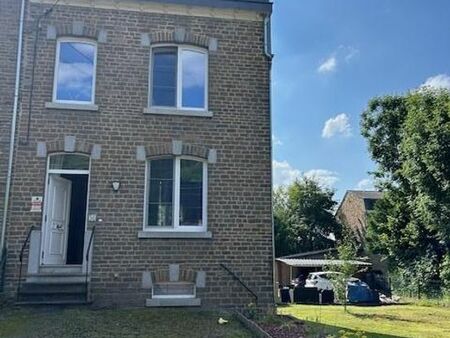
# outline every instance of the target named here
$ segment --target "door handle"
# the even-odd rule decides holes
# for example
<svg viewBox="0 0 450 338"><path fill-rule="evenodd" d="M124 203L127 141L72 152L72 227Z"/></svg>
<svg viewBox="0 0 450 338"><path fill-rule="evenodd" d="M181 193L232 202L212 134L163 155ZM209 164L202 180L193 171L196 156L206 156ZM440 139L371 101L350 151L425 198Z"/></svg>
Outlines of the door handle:
<svg viewBox="0 0 450 338"><path fill-rule="evenodd" d="M57 224L56 227L59 231L60 230L64 227L60 224Z"/></svg>

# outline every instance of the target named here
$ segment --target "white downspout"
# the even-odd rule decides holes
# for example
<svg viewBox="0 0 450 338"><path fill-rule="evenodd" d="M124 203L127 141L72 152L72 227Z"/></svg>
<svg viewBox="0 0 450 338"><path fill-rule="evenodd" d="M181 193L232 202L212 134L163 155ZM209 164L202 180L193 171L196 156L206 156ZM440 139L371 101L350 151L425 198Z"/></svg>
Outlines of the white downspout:
<svg viewBox="0 0 450 338"><path fill-rule="evenodd" d="M12 171L14 154L16 127L18 108L20 84L21 63L22 57L22 51L23 31L25 7L25 0L21 0L21 8L19 26L18 42L17 51L16 72L15 81L14 100L11 125L10 143L8 165L6 183L4 206L2 223L2 227L0 243L0 255L3 255L5 244L6 229L8 208L9 208L9 198L11 185Z"/></svg>

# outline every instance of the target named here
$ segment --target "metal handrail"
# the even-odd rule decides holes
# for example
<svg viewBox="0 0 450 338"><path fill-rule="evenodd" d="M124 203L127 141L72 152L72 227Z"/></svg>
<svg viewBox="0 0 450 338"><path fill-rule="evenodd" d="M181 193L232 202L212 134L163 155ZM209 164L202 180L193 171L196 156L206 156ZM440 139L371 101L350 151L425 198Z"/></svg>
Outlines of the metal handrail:
<svg viewBox="0 0 450 338"><path fill-rule="evenodd" d="M0 268L0 292L2 292L4 287L5 272L6 264L6 259L7 253L6 246L1 253Z"/></svg>
<svg viewBox="0 0 450 338"><path fill-rule="evenodd" d="M234 280L236 280L252 295L255 299L255 305L257 305L258 301L258 297L256 293L247 286L239 277L224 264L220 262L220 266L225 270L232 276Z"/></svg>
<svg viewBox="0 0 450 338"><path fill-rule="evenodd" d="M89 241L88 246L86 252L86 262L85 281L85 299L87 303L89 299L88 288L88 282L89 262L89 255L92 244L93 238L95 231L95 224L92 228L92 230Z"/></svg>
<svg viewBox="0 0 450 338"><path fill-rule="evenodd" d="M27 234L26 238L23 243L22 246L20 253L19 258L20 263L18 280L17 293L17 300L19 300L19 296L20 292L22 275L23 259L24 252L26 248L26 246L30 239L32 231L34 230L35 226L31 226Z"/></svg>

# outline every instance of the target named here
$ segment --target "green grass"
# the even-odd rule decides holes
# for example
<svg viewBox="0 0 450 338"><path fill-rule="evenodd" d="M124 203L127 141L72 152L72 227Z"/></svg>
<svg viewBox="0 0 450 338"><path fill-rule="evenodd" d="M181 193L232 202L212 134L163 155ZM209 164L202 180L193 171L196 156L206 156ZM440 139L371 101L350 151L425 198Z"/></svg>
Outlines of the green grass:
<svg viewBox="0 0 450 338"><path fill-rule="evenodd" d="M338 331L343 330L354 332L364 332L365 337L450 337L450 308L439 306L424 306L412 304L411 305L372 306L370 307L348 306L348 313L345 313L342 306L293 305L278 308L278 314L288 314L304 321L309 326L310 337L320 336L324 333L339 336L343 335Z"/></svg>
<svg viewBox="0 0 450 338"><path fill-rule="evenodd" d="M52 308L38 307L36 308L0 308L0 337L20 338L24 337L56 337L60 338L77 337L87 338L92 337L135 337L157 338L164 337L224 337L249 338L254 336L229 314L210 311L197 311L166 309L135 309L93 310L86 308ZM219 316L229 320L229 324L221 325L217 323Z"/></svg>

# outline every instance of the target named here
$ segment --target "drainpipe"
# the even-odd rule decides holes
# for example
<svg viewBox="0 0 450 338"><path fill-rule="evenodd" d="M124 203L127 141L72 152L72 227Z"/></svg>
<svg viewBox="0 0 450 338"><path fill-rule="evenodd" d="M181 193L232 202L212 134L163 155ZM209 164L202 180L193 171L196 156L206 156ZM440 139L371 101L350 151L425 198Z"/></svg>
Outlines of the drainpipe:
<svg viewBox="0 0 450 338"><path fill-rule="evenodd" d="M271 142L270 153L271 177L271 205L272 239L272 270L273 290L274 304L277 300L276 292L277 293L276 283L277 283L276 263L275 258L275 233L273 211L273 159L272 124L272 62L273 58L271 42L271 14L268 14L264 19L264 53L267 58L269 65L269 75L268 73L269 81L269 112L270 134Z"/></svg>
<svg viewBox="0 0 450 338"><path fill-rule="evenodd" d="M13 163L15 141L16 125L18 109L19 94L22 53L23 30L25 6L25 0L21 0L21 5L17 51L16 70L15 82L14 99L12 116L10 138L10 143L8 164L6 185L5 192L5 197L3 210L2 228L0 242L0 255L3 255L5 246L6 225L7 221L7 215L9 204L9 199L11 184L12 169Z"/></svg>

